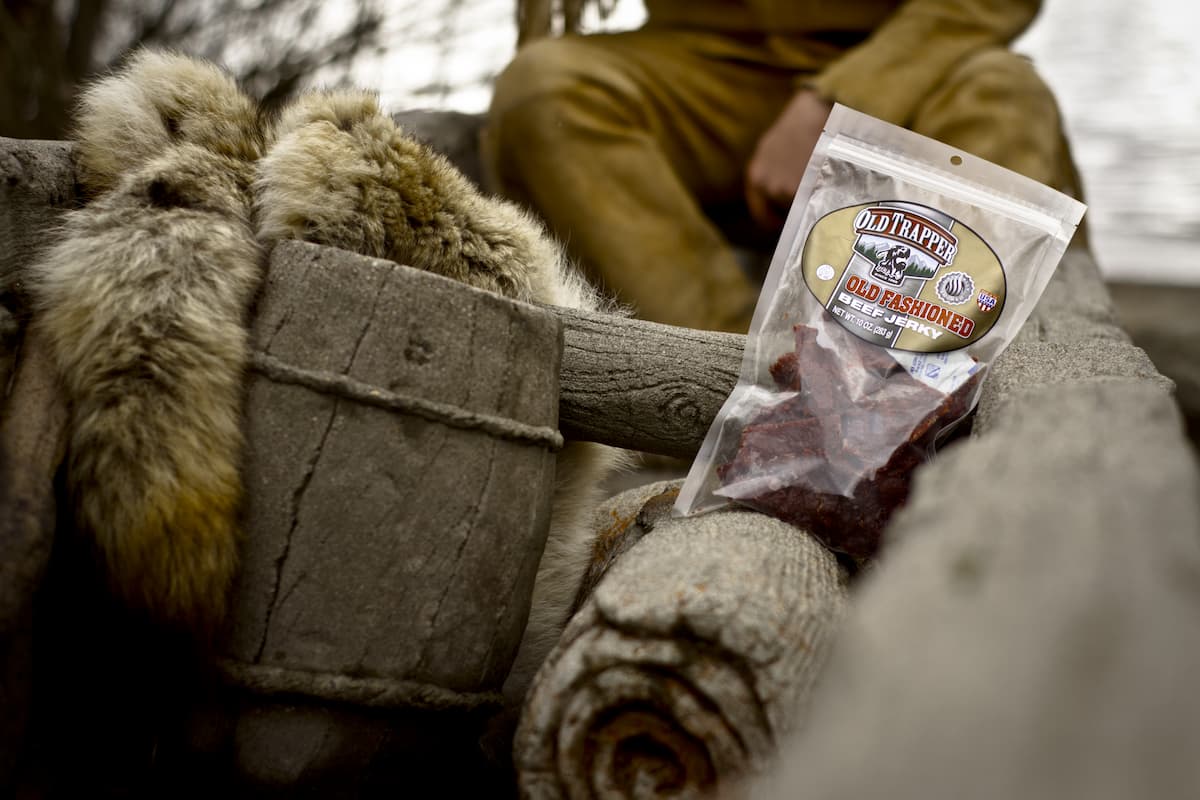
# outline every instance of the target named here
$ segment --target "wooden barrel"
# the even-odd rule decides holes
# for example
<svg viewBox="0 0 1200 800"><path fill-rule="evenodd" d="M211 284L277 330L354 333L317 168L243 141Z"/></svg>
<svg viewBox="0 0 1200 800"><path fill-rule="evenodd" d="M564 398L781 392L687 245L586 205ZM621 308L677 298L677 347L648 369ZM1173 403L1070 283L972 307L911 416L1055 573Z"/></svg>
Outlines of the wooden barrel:
<svg viewBox="0 0 1200 800"><path fill-rule="evenodd" d="M222 670L233 683L255 692L394 709L471 709L495 703L524 628L535 574L547 531L556 450L562 445L557 425L561 325L552 313L393 263L291 241L275 248L253 322L253 367L247 399L246 518L242 568Z"/></svg>

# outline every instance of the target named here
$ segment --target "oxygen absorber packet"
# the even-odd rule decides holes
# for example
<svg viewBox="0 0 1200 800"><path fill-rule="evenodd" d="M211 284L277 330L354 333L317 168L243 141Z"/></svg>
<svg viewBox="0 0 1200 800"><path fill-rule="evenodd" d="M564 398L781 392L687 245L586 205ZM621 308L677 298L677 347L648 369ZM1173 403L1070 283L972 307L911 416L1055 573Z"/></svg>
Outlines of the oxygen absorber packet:
<svg viewBox="0 0 1200 800"><path fill-rule="evenodd" d="M679 496L675 512L688 515L735 503L765 512L809 530L829 547L860 559L873 554L890 515L907 500L912 471L931 455L937 438L974 408L986 370L1017 333L1039 299L1084 213L1085 205L1046 186L941 143L840 106L834 107L799 187L756 308L737 385L713 423Z"/></svg>

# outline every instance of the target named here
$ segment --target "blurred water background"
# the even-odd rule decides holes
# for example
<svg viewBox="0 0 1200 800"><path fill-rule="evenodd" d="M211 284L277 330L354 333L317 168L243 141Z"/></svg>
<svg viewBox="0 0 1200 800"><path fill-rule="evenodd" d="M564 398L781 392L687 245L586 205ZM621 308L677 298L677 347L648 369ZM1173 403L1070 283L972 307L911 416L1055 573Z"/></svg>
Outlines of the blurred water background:
<svg viewBox="0 0 1200 800"><path fill-rule="evenodd" d="M1059 98L1085 181L1095 252L1108 277L1118 281L1200 284L1200 44L1196 43L1200 20L1200 4L1190 0L1047 0L1038 21L1016 46L1032 56Z"/></svg>
<svg viewBox="0 0 1200 800"><path fill-rule="evenodd" d="M1031 57L1058 96L1085 182L1095 254L1110 281L1200 285L1200 43L1200 2L1186 0L1045 0L1041 15L1014 47ZM513 0L419 0L404 5L404 12L385 18L382 40L399 44L355 63L352 81L377 90L390 110L424 107L480 112L487 108L491 79L514 53ZM594 13L587 19L591 30L635 28L645 16L640 0L620 0L613 15L601 22Z"/></svg>

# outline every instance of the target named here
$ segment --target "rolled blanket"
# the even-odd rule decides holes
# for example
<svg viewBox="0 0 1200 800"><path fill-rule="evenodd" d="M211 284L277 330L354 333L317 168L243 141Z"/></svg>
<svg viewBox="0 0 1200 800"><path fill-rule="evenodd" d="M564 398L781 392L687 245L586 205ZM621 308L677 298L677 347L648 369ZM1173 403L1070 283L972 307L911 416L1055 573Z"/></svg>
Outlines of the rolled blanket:
<svg viewBox="0 0 1200 800"><path fill-rule="evenodd" d="M822 664L846 603L845 574L834 557L804 531L757 513L733 509L688 519L670 519L670 506L681 482L666 482L632 490L612 499L600 512L608 523L599 534L594 563L613 563L579 610L533 681L517 732L513 750L522 795L529 798L646 796L664 793L690 797L764 766L778 738L800 722L809 690Z"/></svg>

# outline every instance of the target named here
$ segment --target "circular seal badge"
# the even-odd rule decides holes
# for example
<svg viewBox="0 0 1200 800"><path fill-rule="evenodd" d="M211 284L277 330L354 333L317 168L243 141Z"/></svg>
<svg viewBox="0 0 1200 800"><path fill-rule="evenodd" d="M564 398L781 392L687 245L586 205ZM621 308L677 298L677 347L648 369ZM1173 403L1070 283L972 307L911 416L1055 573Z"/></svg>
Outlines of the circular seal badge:
<svg viewBox="0 0 1200 800"><path fill-rule="evenodd" d="M960 305L970 300L974 294L974 282L968 273L955 271L944 274L938 281L936 285L937 296L943 301L952 305Z"/></svg>
<svg viewBox="0 0 1200 800"><path fill-rule="evenodd" d="M1006 292L1005 271L993 249L973 230L947 213L919 203L885 200L837 209L818 219L807 236L801 255L801 269L806 286L838 324L861 339L886 348L915 352L935 353L962 349L987 334L1001 316Z"/></svg>

